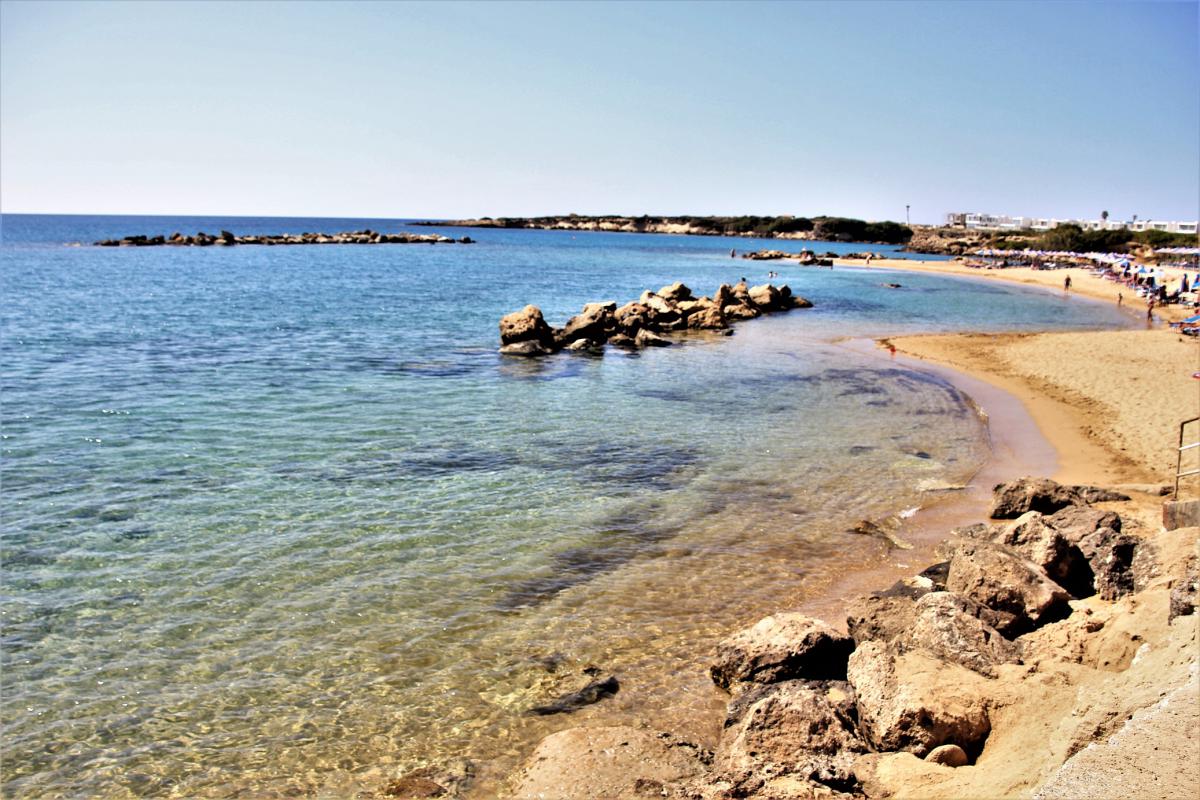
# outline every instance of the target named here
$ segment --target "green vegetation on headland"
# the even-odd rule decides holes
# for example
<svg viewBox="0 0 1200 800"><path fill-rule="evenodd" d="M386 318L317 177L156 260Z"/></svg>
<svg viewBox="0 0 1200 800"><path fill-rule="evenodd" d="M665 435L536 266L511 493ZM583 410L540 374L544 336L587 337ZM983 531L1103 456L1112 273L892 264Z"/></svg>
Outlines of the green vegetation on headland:
<svg viewBox="0 0 1200 800"><path fill-rule="evenodd" d="M1135 231L1121 230L1086 230L1075 224L1063 224L1049 230L1038 232L1027 231L993 235L995 242L988 245L994 249L1035 249L1055 251L1092 252L1128 252L1137 246L1162 247L1196 247L1196 236L1156 230Z"/></svg>
<svg viewBox="0 0 1200 800"><path fill-rule="evenodd" d="M1045 231L1020 230L1016 231L981 231L950 227L917 227L906 249L913 252L959 255L968 255L982 249L1021 251L1026 249L1049 251L1138 253L1149 254L1158 247L1197 247L1197 236L1188 234L1179 234L1156 230L1137 231L1119 230L1086 230L1076 224L1063 224Z"/></svg>
<svg viewBox="0 0 1200 800"><path fill-rule="evenodd" d="M891 221L875 222L839 217L745 216L584 216L572 214L563 216L482 218L478 219L417 223L425 225L536 229L585 230L718 236L728 236L896 244L907 243L914 233L909 227Z"/></svg>

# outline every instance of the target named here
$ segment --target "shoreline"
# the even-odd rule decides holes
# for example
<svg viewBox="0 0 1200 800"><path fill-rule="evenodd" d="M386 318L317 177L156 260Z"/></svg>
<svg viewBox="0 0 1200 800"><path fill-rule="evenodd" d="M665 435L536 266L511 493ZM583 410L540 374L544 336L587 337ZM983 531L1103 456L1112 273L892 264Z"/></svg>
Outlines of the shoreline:
<svg viewBox="0 0 1200 800"><path fill-rule="evenodd" d="M1190 376L1200 369L1200 343L1157 322L1142 329L1073 331L1069 332L919 334L877 338L881 346L895 346L899 353L967 375L1005 392L1021 403L1059 455L1058 481L1145 484L1171 479L1178 422L1200 414L1200 384ZM1051 292L1062 292L1060 273L1072 274L1072 290L1093 300L1113 299L1117 287L1080 269L1036 271L1025 268L984 271L955 265L948 269L921 262L908 264L889 262L878 267L891 270L938 273L1016 283ZM1164 310L1167 318L1183 318L1189 312L1175 305Z"/></svg>

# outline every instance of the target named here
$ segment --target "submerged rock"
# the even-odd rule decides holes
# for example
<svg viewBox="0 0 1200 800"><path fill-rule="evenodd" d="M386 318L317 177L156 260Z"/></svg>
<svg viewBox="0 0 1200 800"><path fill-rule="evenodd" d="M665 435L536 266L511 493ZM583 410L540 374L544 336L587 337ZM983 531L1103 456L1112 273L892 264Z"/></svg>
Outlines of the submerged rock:
<svg viewBox="0 0 1200 800"><path fill-rule="evenodd" d="M529 714L544 716L562 713L570 713L614 695L619 691L619 681L614 675L607 678L591 682L581 690L565 694L551 703L530 709Z"/></svg>
<svg viewBox="0 0 1200 800"><path fill-rule="evenodd" d="M644 796L647 790L661 796L666 786L700 776L711 762L711 753L674 735L629 727L605 727L572 728L552 734L540 742L519 774L512 794L513 798L553 798L557 800L603 800Z"/></svg>

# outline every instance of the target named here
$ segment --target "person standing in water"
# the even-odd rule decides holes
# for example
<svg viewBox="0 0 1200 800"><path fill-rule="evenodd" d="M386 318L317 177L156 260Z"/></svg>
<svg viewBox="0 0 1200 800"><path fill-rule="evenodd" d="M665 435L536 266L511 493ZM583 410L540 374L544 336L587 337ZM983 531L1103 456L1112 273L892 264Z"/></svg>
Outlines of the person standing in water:
<svg viewBox="0 0 1200 800"><path fill-rule="evenodd" d="M1069 291L1071 287L1071 279L1070 275L1067 275L1064 280L1064 291Z"/></svg>

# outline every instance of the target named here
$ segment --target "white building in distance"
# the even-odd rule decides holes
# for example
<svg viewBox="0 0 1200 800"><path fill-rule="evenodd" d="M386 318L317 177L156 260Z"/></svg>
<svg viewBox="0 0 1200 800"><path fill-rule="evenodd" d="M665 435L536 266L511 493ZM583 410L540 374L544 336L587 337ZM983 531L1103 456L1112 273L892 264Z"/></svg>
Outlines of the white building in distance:
<svg viewBox="0 0 1200 800"><path fill-rule="evenodd" d="M946 214L946 226L975 230L1008 231L1027 230L1042 231L1051 229L1063 224L1074 224L1086 230L1124 230L1135 231L1158 230L1165 232L1196 235L1198 230L1198 221L1174 221L1140 220L1121 221L1117 220L1090 220L1024 217L970 212L952 212Z"/></svg>

